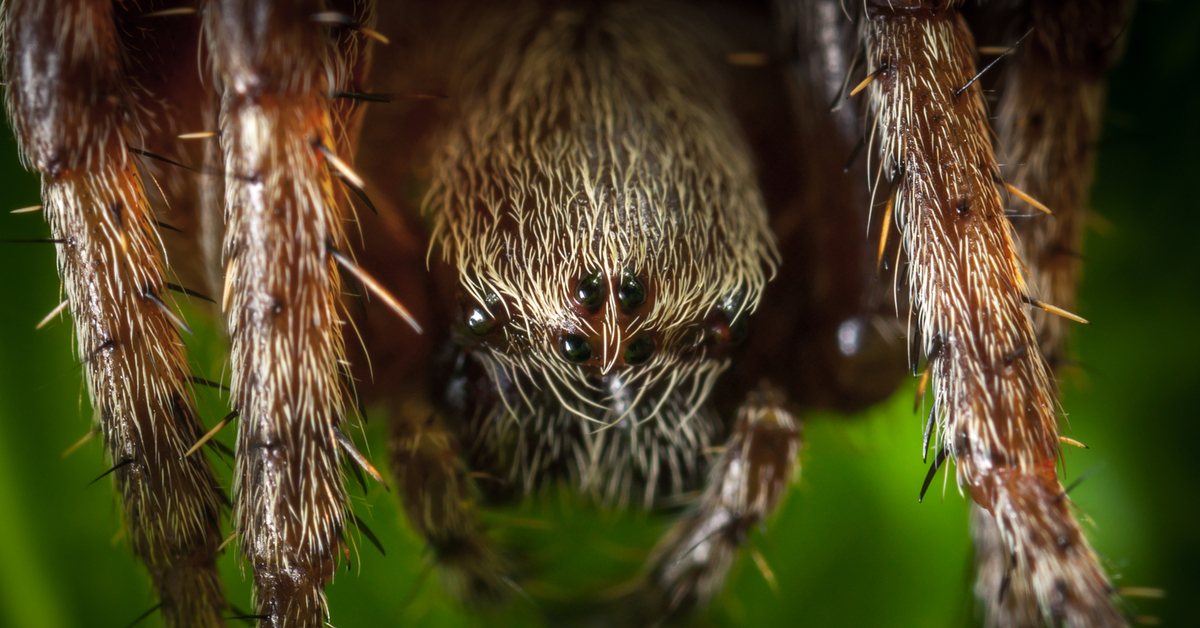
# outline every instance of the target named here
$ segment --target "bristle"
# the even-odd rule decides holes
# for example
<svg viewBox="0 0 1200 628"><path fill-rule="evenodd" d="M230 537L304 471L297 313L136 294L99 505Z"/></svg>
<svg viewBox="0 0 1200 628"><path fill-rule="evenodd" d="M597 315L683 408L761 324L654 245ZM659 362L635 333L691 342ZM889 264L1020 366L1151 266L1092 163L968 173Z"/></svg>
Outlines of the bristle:
<svg viewBox="0 0 1200 628"><path fill-rule="evenodd" d="M200 377L194 376L190 376L186 379L191 383L215 388L224 392L229 392L229 388L222 384Z"/></svg>
<svg viewBox="0 0 1200 628"><path fill-rule="evenodd" d="M69 300L63 300L54 308L35 326L35 330L40 330L48 324L65 309L66 309L69 303Z"/></svg>
<svg viewBox="0 0 1200 628"><path fill-rule="evenodd" d="M770 567L765 558L759 550L753 549L750 553L758 569L773 592L779 593L779 586L777 580L773 571Z"/></svg>
<svg viewBox="0 0 1200 628"><path fill-rule="evenodd" d="M739 52L726 55L725 60L727 64L736 66L755 67L759 67L767 65L770 61L769 55L759 52Z"/></svg>
<svg viewBox="0 0 1200 628"><path fill-rule="evenodd" d="M954 91L955 96L959 96L973 85L980 78L1006 55L1011 52L1027 37L1031 34L1033 29L1030 29L1012 45L971 78L971 79Z"/></svg>
<svg viewBox="0 0 1200 628"><path fill-rule="evenodd" d="M170 290L194 297L210 303L217 304L214 299L194 290L172 283L164 283L164 286Z"/></svg>
<svg viewBox="0 0 1200 628"><path fill-rule="evenodd" d="M922 446L922 463L927 462L927 456L931 437L935 432L937 415L936 408L936 404L931 409L923 431Z"/></svg>
<svg viewBox="0 0 1200 628"><path fill-rule="evenodd" d="M1035 307L1075 322L1087 325L1091 324L1088 320L1081 317L1056 306L1026 296L1024 299L1025 302Z"/></svg>
<svg viewBox="0 0 1200 628"><path fill-rule="evenodd" d="M925 398L927 387L930 377L931 369L927 366L921 373L918 380L916 392L914 400L914 413L918 411Z"/></svg>
<svg viewBox="0 0 1200 628"><path fill-rule="evenodd" d="M131 458L126 458L121 460L104 472L88 483L87 487L92 485L116 471L135 462L135 459Z"/></svg>
<svg viewBox="0 0 1200 628"><path fill-rule="evenodd" d="M1009 183L1005 183L1005 188L1010 192L1014 194L1040 211L1048 215L1053 215L1053 212L1043 204L1028 194Z"/></svg>
<svg viewBox="0 0 1200 628"><path fill-rule="evenodd" d="M210 440L222 429L238 416L237 411L231 412L206 433L189 449L184 453L184 457L189 457Z"/></svg>
<svg viewBox="0 0 1200 628"><path fill-rule="evenodd" d="M361 282L418 333L422 333L422 329L404 305L397 299L381 284L342 253L330 247L329 253L341 267L345 269Z"/></svg>
<svg viewBox="0 0 1200 628"><path fill-rule="evenodd" d="M378 215L378 211L376 207L369 197L362 188L355 186L345 179L340 177L338 178L364 203L373 214Z"/></svg>
<svg viewBox="0 0 1200 628"><path fill-rule="evenodd" d="M374 545L381 555L386 556L386 552L383 546L377 537L363 521L356 515L351 512L351 516L356 526L363 535L367 537L370 542Z"/></svg>
<svg viewBox="0 0 1200 628"><path fill-rule="evenodd" d="M81 438L70 446L60 454L60 458L64 459L76 451L96 436L99 432L99 428L94 426Z"/></svg>
<svg viewBox="0 0 1200 628"><path fill-rule="evenodd" d="M379 94L373 94L361 92L356 92L340 90L334 90L329 93L331 98L342 98L372 102L389 103L391 102L387 95Z"/></svg>
<svg viewBox="0 0 1200 628"><path fill-rule="evenodd" d="M1091 467L1079 476L1063 489L1062 493L1060 494L1059 499L1066 496L1101 469L1105 464L1102 462Z"/></svg>
<svg viewBox="0 0 1200 628"><path fill-rule="evenodd" d="M894 206L895 194L895 189L889 195L882 221L881 234L880 232L876 268L876 273L879 273L881 269L884 255L888 241L889 233ZM922 395L924 388L923 383L920 388ZM922 381L926 381L923 375Z"/></svg>
<svg viewBox="0 0 1200 628"><path fill-rule="evenodd" d="M835 112L840 108L850 84L851 78L862 62L862 53L861 49L856 49L852 62L848 65L840 87L833 99L828 108L831 113Z"/></svg>
<svg viewBox="0 0 1200 628"><path fill-rule="evenodd" d="M173 8L150 12L142 15L143 18L151 18L166 17L186 15L193 15L197 13L197 9L193 7L177 7Z"/></svg>
<svg viewBox="0 0 1200 628"><path fill-rule="evenodd" d="M348 436L338 428L334 428L338 442L351 458L374 479L387 490L391 491L386 482L378 471L363 454L358 451L353 442Z"/></svg>
<svg viewBox="0 0 1200 628"><path fill-rule="evenodd" d="M359 26L359 32L383 45L390 45L390 40L381 33L373 29L366 27Z"/></svg>
<svg viewBox="0 0 1200 628"><path fill-rule="evenodd" d="M182 318L177 314L156 294L148 290L143 292L143 296L155 304L174 325L190 335L195 335L191 329Z"/></svg>
<svg viewBox="0 0 1200 628"><path fill-rule="evenodd" d="M199 169L186 165L174 160L145 150L133 148L128 148L129 152L144 157L193 172L197 173L201 172Z"/></svg>
<svg viewBox="0 0 1200 628"><path fill-rule="evenodd" d="M922 502L927 490L943 462L947 459L948 451L944 446L938 452L922 484L919 496L918 503Z"/></svg>
<svg viewBox="0 0 1200 628"><path fill-rule="evenodd" d="M850 91L849 96L852 97L856 96L868 87L869 84L877 78L888 69L885 63L869 74L858 84Z"/></svg>
<svg viewBox="0 0 1200 628"><path fill-rule="evenodd" d="M324 12L314 13L311 17L312 21L324 24L342 26L356 30L365 36L382 44L387 45L391 43L387 37L371 28L362 25L359 20L352 16L347 14L335 11L322 11Z"/></svg>
<svg viewBox="0 0 1200 628"><path fill-rule="evenodd" d="M989 56L1003 55L1011 50L1011 46L981 46L976 49L980 55Z"/></svg>
<svg viewBox="0 0 1200 628"><path fill-rule="evenodd" d="M865 147L867 142L866 136L865 135L859 139L851 150L849 155L843 168L843 173L849 173L862 151Z"/></svg>
<svg viewBox="0 0 1200 628"><path fill-rule="evenodd" d="M162 604L158 603L151 607L126 626L126 628L131 628L135 627L161 608Z"/></svg>
<svg viewBox="0 0 1200 628"><path fill-rule="evenodd" d="M316 147L343 178L354 187L361 189L365 184L362 178L349 167L346 163L323 144L317 143Z"/></svg>
<svg viewBox="0 0 1200 628"><path fill-rule="evenodd" d="M337 11L322 11L311 15L310 19L315 22L328 25L335 25L353 28L357 28L358 22L353 16Z"/></svg>
<svg viewBox="0 0 1200 628"><path fill-rule="evenodd" d="M1060 442L1078 447L1084 449L1091 449L1088 446L1074 439L1064 436L1059 435Z"/></svg>

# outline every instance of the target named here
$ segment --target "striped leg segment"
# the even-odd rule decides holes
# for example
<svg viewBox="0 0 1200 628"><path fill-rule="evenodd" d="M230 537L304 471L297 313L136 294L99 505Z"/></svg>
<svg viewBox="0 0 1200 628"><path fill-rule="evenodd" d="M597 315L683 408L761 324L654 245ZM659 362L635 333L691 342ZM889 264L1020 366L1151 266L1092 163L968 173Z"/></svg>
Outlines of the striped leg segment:
<svg viewBox="0 0 1200 628"><path fill-rule="evenodd" d="M183 455L201 435L186 382L188 374L178 327L182 325L166 290L163 261L156 225L129 145L141 135L134 90L127 78L121 30L116 25L109 1L92 0L15 0L4 5L3 44L8 95L6 105L26 165L40 172L45 213L58 247L58 266L69 305L91 400L112 466L110 472L119 493L133 550L146 564L159 596L163 618L168 626L222 626L225 604L214 562L219 540L220 493L205 457Z"/></svg>
<svg viewBox="0 0 1200 628"><path fill-rule="evenodd" d="M973 38L952 3L887 0L869 0L863 30L869 72L876 76L869 86L880 165L893 184L894 212L910 262L909 279L923 350L931 356L941 460L950 455L957 463L957 480L995 519L1009 559L1007 577L1027 584L1044 621L1075 626L1111 626L1125 623L1113 604L1109 581L1073 516L1055 467L1059 454L1055 391L1025 304L1029 294L1001 198L1002 183L992 150L986 114L975 72Z"/></svg>
<svg viewBox="0 0 1200 628"><path fill-rule="evenodd" d="M1006 63L996 124L1009 183L1051 209L1052 215L1044 215L1015 196L1009 200L1034 218L1015 218L1013 223L1020 237L1021 253L1038 298L1068 310L1074 310L1094 150L1099 133L1104 93L1104 73L1119 52L1118 39L1129 4L1123 0L1094 0L1070 3L1034 1L1016 15L1008 32L1011 39L1030 33ZM999 627L1037 624L1037 597L1028 578L1015 578L1009 572L1010 559L993 516L977 506L972 511L978 573L975 592L987 610L986 625ZM1066 358L1070 320L1042 310L1033 310L1033 318L1042 350L1052 368L1060 367Z"/></svg>
<svg viewBox="0 0 1200 628"><path fill-rule="evenodd" d="M782 395L774 390L753 393L740 409L732 434L711 473L705 491L696 507L682 518L660 543L649 565L649 580L641 595L655 596L650 616L678 615L705 604L721 591L727 574L749 533L775 511L793 478L800 441L800 423L785 409Z"/></svg>
<svg viewBox="0 0 1200 628"><path fill-rule="evenodd" d="M344 196L335 177L353 175L337 147L348 145L335 136L329 93L356 63L356 47L339 46L339 30L361 22L352 14L334 19L323 2L301 0L286 2L213 0L205 8L205 36L223 92L219 123L225 173L225 291L223 300L232 344L232 399L240 415L237 455L234 517L244 553L254 568L257 612L265 626L323 626L327 615L324 586L334 574L350 516L344 486L339 436L348 395L340 373L345 358L337 256L344 249Z"/></svg>

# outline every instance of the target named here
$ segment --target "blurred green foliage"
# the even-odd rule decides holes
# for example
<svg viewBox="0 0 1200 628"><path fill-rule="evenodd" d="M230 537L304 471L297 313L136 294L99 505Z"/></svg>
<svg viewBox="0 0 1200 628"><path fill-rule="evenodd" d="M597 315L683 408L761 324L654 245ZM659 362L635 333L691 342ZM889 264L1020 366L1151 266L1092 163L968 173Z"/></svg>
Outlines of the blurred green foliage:
<svg viewBox="0 0 1200 628"><path fill-rule="evenodd" d="M1199 442L1200 266L1194 252L1200 218L1190 177L1200 170L1200 91L1189 76L1200 63L1200 2L1142 2L1131 25L1126 58L1112 74L1108 120L1100 152L1092 206L1103 219L1089 235L1079 312L1095 325L1075 329L1080 367L1063 377L1066 433L1092 447L1066 451L1067 482L1095 467L1098 471L1071 494L1090 522L1092 539L1121 585L1166 588L1166 600L1133 600L1130 613L1161 617L1167 625L1190 625L1197 613L1189 599L1200 581L1198 466L1191 447ZM977 623L970 587L971 564L965 502L952 485L919 506L915 498L926 468L920 461L921 418L911 413L911 385L886 404L854 419L807 416L802 478L777 516L751 538L748 548L761 552L778 582L774 588L747 555L736 566L725 594L697 623L737 626L962 626ZM32 327L59 299L52 246L7 243L0 246L0 627L126 626L155 603L146 578L122 537L115 500L108 483L86 484L106 469L98 438L64 460L59 453L88 431L91 419L67 318L36 334ZM366 542L328 590L335 626L537 625L540 609L561 607L569 592L600 592L634 573L666 522L647 514L603 512L566 494L550 492L514 510L490 515L507 541L530 549L538 572L525 586L532 600L515 594L505 607L488 613L464 611L429 576L422 545L402 521L394 496L374 486L364 498L355 486L355 507L389 551L385 558ZM38 204L37 178L20 170L11 134L0 138L0 169L5 209ZM187 344L198 373L219 380L224 370L224 347L213 323L188 310L196 334ZM238 608L249 609L249 578L232 551L222 561L229 597ZM11 216L0 214L3 237L45 237L48 230L38 214ZM199 403L209 426L228 410L226 401L212 391L202 390ZM371 451L385 451L378 421L367 428ZM213 459L227 480L230 467Z"/></svg>

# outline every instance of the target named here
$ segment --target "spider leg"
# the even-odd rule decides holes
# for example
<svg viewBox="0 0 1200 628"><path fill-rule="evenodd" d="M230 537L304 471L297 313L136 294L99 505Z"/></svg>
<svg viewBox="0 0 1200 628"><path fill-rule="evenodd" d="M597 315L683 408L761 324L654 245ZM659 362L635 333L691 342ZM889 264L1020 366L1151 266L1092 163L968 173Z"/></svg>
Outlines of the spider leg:
<svg viewBox="0 0 1200 628"><path fill-rule="evenodd" d="M1116 57L1118 40L1128 6L1123 0L1085 3L1031 3L1015 16L1005 16L1010 41L1033 29L1026 41L1011 53L1000 83L1001 93L996 124L1008 183L1052 209L1053 215L1042 215L1015 196L1009 198L1031 218L1013 218L1013 223L1020 240L1020 253L1040 299L1072 311L1081 264L1082 230L1087 214L1086 199L1090 187L1094 147L1099 134L1104 92L1104 73ZM992 514L977 505L972 510L977 570L976 595L987 610L987 626L1031 625L1037 623L1038 601L1028 573L1017 571ZM1060 368L1067 353L1066 347L1071 321L1042 310L1033 310L1033 319L1042 351L1051 367Z"/></svg>
<svg viewBox="0 0 1200 628"><path fill-rule="evenodd" d="M1033 214L1035 219L1014 219L1022 256L1039 299L1073 312L1081 262L1082 229L1087 219L1087 204L1095 147L1100 131L1105 89L1104 73L1117 58L1121 33L1129 8L1126 0L1093 0L1080 3L1031 2L1011 23L1009 38L1013 40L1032 29L1028 38L1010 54L1001 84L996 126L1007 182L1048 207L1054 213L1045 216L1015 195L1009 197L1019 214ZM1044 310L1034 309L1033 317L1043 352L1052 368L1060 365L1065 355L1065 344L1072 321Z"/></svg>
<svg viewBox="0 0 1200 628"><path fill-rule="evenodd" d="M738 410L738 416L730 436L710 474L705 490L697 505L669 530L655 550L647 565L645 586L636 594L642 603L642 617L679 616L707 603L721 590L727 574L751 530L765 521L777 507L798 470L797 454L800 443L800 424L784 406L783 394L769 388L751 394Z"/></svg>
<svg viewBox="0 0 1200 628"><path fill-rule="evenodd" d="M968 489L976 503L993 514L1017 575L1027 577L1041 617L1049 623L1097 626L1125 624L1114 605L1108 578L1074 517L1055 468L1059 455L1056 392L1025 304L1029 296L1015 244L1001 202L1002 182L991 145L990 132L976 74L972 34L952 3L868 1L862 29L869 72L880 71L869 87L872 111L877 114L882 166L895 187L895 216L910 263L909 282L925 354L936 354L932 374L942 447L956 460L958 484Z"/></svg>
<svg viewBox="0 0 1200 628"><path fill-rule="evenodd" d="M344 422L348 392L342 374L345 353L337 256L346 250L344 224L346 205L338 179L357 180L349 166L352 125L331 102L330 91L349 87L354 70L363 68L364 34L354 27L372 19L369 2L348 2L344 11L330 13L318 0L277 3L264 1L214 0L204 7L204 30L215 73L223 90L218 121L224 165L226 291L223 299L232 345L232 401L240 416L234 487L234 518L244 553L254 568L257 614L269 626L323 626L327 613L324 585L332 578L351 515L344 486L338 431Z"/></svg>
<svg viewBox="0 0 1200 628"><path fill-rule="evenodd" d="M413 529L427 541L447 586L457 598L470 602L483 602L500 599L509 587L506 572L508 568L491 542L485 536L484 529L475 512L471 477L457 435L447 430L436 413L417 412L410 408L397 414L392 423L390 446L392 465L407 518Z"/></svg>
<svg viewBox="0 0 1200 628"><path fill-rule="evenodd" d="M110 460L133 550L145 562L158 593L165 622L172 626L221 626L225 604L215 563L219 532L220 491L205 457L183 455L201 435L189 389L186 361L167 290L157 228L131 148L142 138L144 117L135 102L140 96L126 71L131 63L110 2L85 0L17 1L4 4L3 37L8 112L25 164L41 173L44 210L58 248L59 272L74 319L75 333L92 403Z"/></svg>

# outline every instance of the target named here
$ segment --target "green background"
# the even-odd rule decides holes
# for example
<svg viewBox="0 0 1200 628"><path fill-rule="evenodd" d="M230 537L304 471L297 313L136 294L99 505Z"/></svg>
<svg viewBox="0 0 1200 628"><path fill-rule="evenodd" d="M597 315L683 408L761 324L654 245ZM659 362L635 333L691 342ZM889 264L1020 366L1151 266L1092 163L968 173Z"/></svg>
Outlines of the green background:
<svg viewBox="0 0 1200 628"><path fill-rule="evenodd" d="M1078 311L1095 324L1074 330L1080 368L1064 377L1064 406L1069 416L1068 434L1092 447L1066 451L1068 481L1093 468L1097 471L1071 495L1090 518L1090 535L1121 586L1163 587L1165 600L1132 600L1131 614L1160 617L1166 625L1193 625L1200 560L1196 449L1199 443L1200 267L1196 251L1199 221L1193 181L1200 179L1200 89L1193 78L1200 63L1200 2L1144 2L1137 8L1124 61L1114 70L1092 204L1102 220L1088 234L1086 270ZM953 486L918 505L915 498L926 470L920 459L921 418L911 413L912 385L887 404L852 420L807 416L802 478L776 517L749 541L773 569L779 586L773 588L749 559L738 562L725 593L700 621L723 625L962 626L977 623L970 587L971 564L965 502ZM115 501L107 481L85 486L105 469L98 438L64 460L59 454L88 430L90 417L66 319L35 333L32 327L59 301L53 250L48 245L0 244L0 627L126 626L155 603L144 574L122 539ZM525 586L534 601L519 596L490 614L463 611L426 572L422 545L403 523L393 496L374 486L354 507L385 544L386 558L364 542L352 568L340 571L329 591L334 626L387 626L527 625L569 593L611 587L635 571L664 522L641 513L603 513L567 495L549 494L515 511L493 515L513 541L533 547L542 572ZM12 137L0 137L0 184L6 209L39 204L36 178L20 170ZM193 311L188 317L198 333L188 346L197 367L214 380L222 374L223 349L213 326ZM39 215L0 214L2 237L46 237L47 228ZM229 595L237 606L249 610L249 582L232 551L222 559ZM209 426L228 410L222 397L204 390L199 401ZM382 425L368 426L371 450L382 457ZM232 445L232 429L221 438Z"/></svg>

